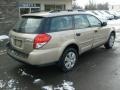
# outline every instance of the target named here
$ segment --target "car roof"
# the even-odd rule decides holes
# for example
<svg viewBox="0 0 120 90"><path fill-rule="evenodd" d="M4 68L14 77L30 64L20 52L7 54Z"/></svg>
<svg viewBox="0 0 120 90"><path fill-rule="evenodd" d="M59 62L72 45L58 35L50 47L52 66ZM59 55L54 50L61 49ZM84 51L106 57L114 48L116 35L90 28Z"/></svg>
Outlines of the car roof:
<svg viewBox="0 0 120 90"><path fill-rule="evenodd" d="M31 16L44 17L53 17L58 16L69 15L82 14L91 14L83 11L59 11L57 12L44 12L32 13L21 15L24 16Z"/></svg>

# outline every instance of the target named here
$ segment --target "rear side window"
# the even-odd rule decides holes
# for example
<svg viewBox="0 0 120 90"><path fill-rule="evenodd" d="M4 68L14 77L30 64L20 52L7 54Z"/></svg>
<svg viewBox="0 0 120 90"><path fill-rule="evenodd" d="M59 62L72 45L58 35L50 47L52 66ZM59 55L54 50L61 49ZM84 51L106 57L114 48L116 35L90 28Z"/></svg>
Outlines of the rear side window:
<svg viewBox="0 0 120 90"><path fill-rule="evenodd" d="M42 23L44 19L45 18L40 18L36 17L38 18L34 17L22 17L17 23L14 28L13 30L17 32L24 33L36 34L41 32L42 28Z"/></svg>
<svg viewBox="0 0 120 90"><path fill-rule="evenodd" d="M80 29L89 27L89 23L87 19L85 19L87 18L82 15L75 15L74 18L75 25L75 29Z"/></svg>
<svg viewBox="0 0 120 90"><path fill-rule="evenodd" d="M55 32L59 31L68 30L72 29L73 26L72 21L72 16L62 16L58 17L55 17L51 19L50 30L51 32Z"/></svg>
<svg viewBox="0 0 120 90"><path fill-rule="evenodd" d="M91 26L94 27L100 27L101 25L101 21L96 18L95 16L91 15L87 15L88 20Z"/></svg>

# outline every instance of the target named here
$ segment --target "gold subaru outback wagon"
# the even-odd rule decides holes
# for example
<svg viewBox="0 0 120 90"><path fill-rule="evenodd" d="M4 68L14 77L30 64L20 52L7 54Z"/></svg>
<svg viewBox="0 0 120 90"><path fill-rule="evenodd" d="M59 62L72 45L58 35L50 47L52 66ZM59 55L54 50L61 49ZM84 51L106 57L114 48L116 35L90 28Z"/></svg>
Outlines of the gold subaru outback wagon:
<svg viewBox="0 0 120 90"><path fill-rule="evenodd" d="M99 46L104 45L106 49L110 49L113 47L115 39L115 31L113 27L108 25L107 24L106 22L102 22L100 19L93 15L85 12L75 11L60 11L56 12L44 12L27 14L23 15L12 30L9 33L10 40L8 44L7 45L7 51L8 55L18 61L32 65L46 65L55 62L61 69L62 70L66 72L72 70L74 67L78 58L79 54L80 54L91 49Z"/></svg>

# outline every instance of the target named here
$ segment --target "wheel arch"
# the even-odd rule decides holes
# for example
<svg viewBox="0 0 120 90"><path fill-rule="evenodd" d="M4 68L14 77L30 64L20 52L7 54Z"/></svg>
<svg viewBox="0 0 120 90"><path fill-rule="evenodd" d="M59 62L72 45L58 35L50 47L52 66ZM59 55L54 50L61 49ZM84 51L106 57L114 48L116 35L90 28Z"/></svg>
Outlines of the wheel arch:
<svg viewBox="0 0 120 90"><path fill-rule="evenodd" d="M64 48L63 52L68 48L70 48L71 47L76 49L79 54L79 48L77 44L73 43L72 43L68 45Z"/></svg>
<svg viewBox="0 0 120 90"><path fill-rule="evenodd" d="M116 32L115 31L111 31L110 35L111 34L113 33L116 38Z"/></svg>
<svg viewBox="0 0 120 90"><path fill-rule="evenodd" d="M67 44L66 46L63 46L65 47L60 50L60 54L59 61L64 52L67 48L72 47L76 49L79 55L79 50L80 50L78 45L75 43L71 43Z"/></svg>

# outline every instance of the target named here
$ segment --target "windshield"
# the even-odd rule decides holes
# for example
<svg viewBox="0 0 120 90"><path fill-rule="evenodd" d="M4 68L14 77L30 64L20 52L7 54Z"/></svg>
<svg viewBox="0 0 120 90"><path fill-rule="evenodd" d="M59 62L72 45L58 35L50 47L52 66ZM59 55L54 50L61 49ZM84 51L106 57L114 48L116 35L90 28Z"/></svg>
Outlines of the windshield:
<svg viewBox="0 0 120 90"><path fill-rule="evenodd" d="M32 34L30 33L35 34L42 32L41 31L43 18L37 18L39 17L35 18L37 17L22 17L17 23L13 29L14 31L22 33L28 33Z"/></svg>

